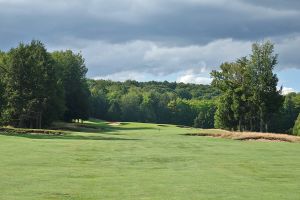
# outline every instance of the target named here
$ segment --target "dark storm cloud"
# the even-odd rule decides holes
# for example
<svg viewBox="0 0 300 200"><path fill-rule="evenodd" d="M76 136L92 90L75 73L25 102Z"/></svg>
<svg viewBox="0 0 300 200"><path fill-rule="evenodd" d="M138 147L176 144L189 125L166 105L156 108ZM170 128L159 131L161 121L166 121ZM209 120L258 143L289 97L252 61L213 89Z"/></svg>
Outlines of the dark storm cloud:
<svg viewBox="0 0 300 200"><path fill-rule="evenodd" d="M156 74L167 74L185 70L194 71L198 68L209 70L219 65L223 60L230 60L249 53L252 42L271 39L276 43L277 49L281 55L281 68L300 67L300 60L296 54L299 50L300 39L300 2L295 0L213 0L127 0L68 0L64 1L56 0L49 1L35 0L0 0L0 48L6 50L22 41L26 42L32 39L40 39L52 50L59 48L71 48L82 52L86 58L89 69L89 76L93 77L112 74L122 71Z"/></svg>
<svg viewBox="0 0 300 200"><path fill-rule="evenodd" d="M103 40L114 42L119 42L131 40L162 40L172 42L178 40L189 43L206 43L219 38L229 38L246 40L251 39L260 39L267 37L282 35L300 31L299 14L299 3L296 1L271 1L233 1L175 1L168 0L166 1L141 1L137 0L117 1L83 1L64 1L65 3L58 1L0 1L0 7L1 27L0 36L6 41L12 41L23 39L29 39L36 37L48 40L52 42L59 40L60 37L68 37ZM277 5L282 5L279 10Z"/></svg>

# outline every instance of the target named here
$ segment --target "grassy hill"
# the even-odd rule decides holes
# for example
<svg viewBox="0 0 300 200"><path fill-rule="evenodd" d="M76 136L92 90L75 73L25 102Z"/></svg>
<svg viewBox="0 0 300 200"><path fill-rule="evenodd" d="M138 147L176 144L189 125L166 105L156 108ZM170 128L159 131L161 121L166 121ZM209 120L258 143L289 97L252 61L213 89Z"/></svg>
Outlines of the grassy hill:
<svg viewBox="0 0 300 200"><path fill-rule="evenodd" d="M198 133L202 130L165 125L134 123L109 123L93 120L80 125L68 124L56 124L56 129L64 129L64 135L56 135L22 134L18 135L1 133L0 138L0 199L8 200L13 199L56 199L98 199L150 199L187 199L192 200L207 199L226 199L230 200L251 199L271 199L299 199L300 193L300 143L274 142L242 141L210 137L192 137L184 134Z"/></svg>

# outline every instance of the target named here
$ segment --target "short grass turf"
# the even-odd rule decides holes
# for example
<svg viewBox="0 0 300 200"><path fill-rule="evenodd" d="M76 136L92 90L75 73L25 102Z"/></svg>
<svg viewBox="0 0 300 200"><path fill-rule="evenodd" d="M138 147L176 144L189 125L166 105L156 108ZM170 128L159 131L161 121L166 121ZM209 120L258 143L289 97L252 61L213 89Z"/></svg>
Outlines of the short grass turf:
<svg viewBox="0 0 300 200"><path fill-rule="evenodd" d="M6 200L49 199L57 200L64 199L80 199L84 200L95 199L116 199L125 200L130 199L169 200L178 199L187 200L200 199L237 200L246 199L261 200L288 199L295 200L300 199L300 143L267 143L251 141L238 141L216 138L187 136L183 134L202 131L197 129L182 128L170 125L164 125L133 123L124 123L118 126L111 126L101 121L94 121L85 122L100 129L79 129L86 132L73 132L64 136L42 136L38 135L22 136L14 136L0 135L0 199Z"/></svg>

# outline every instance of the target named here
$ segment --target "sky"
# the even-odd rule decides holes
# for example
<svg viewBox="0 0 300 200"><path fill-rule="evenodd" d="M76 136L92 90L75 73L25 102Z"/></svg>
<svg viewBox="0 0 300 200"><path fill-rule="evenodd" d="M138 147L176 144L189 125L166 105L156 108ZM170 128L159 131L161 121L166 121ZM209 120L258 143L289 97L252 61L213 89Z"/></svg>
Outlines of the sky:
<svg viewBox="0 0 300 200"><path fill-rule="evenodd" d="M252 43L270 40L275 44L275 53L279 54L276 72L279 78L279 86L283 86L285 93L300 90L300 0L294 0L154 0L36 0L0 0L0 49L6 51L22 42L28 43L33 39L41 40L49 51L70 49L83 55L89 70L87 74L89 78L114 80L123 81L128 79L141 81L164 80L188 83L210 84L211 80L209 73L213 70L218 69L222 62L231 62L242 56L250 55Z"/></svg>

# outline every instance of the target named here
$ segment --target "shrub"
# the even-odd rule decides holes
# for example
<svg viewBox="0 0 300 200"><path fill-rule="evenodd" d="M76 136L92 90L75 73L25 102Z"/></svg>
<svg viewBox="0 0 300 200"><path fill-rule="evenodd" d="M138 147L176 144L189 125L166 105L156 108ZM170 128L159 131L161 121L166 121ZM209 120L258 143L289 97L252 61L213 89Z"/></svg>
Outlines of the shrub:
<svg viewBox="0 0 300 200"><path fill-rule="evenodd" d="M295 122L295 124L293 130L293 134L296 135L300 135L300 112L297 119Z"/></svg>
<svg viewBox="0 0 300 200"><path fill-rule="evenodd" d="M205 110L200 111L198 115L194 120L194 127L199 128L214 128L214 121L215 107L212 107Z"/></svg>

